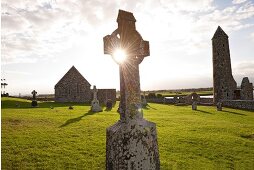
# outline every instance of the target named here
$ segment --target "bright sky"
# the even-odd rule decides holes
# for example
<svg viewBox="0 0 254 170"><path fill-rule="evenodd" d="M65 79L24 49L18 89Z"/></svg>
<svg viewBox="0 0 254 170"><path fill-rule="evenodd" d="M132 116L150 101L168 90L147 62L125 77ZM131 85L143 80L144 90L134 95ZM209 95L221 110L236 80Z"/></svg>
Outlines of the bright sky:
<svg viewBox="0 0 254 170"><path fill-rule="evenodd" d="M136 19L136 28L145 40L150 41L150 56L145 58L140 67L141 90L212 87L212 54L211 39L219 24L229 36L232 68L234 77L239 85L244 76L248 76L251 82L254 82L254 1L248 0L169 0L120 0L114 1L94 0L1 0L1 75L9 85L7 90L11 95L24 94L30 94L33 89L37 90L39 94L54 93L54 86L73 64L89 82L99 88L114 88L119 89L119 77L118 66L109 55L103 55L103 37L113 32L117 26L116 20L119 8L133 13Z"/></svg>

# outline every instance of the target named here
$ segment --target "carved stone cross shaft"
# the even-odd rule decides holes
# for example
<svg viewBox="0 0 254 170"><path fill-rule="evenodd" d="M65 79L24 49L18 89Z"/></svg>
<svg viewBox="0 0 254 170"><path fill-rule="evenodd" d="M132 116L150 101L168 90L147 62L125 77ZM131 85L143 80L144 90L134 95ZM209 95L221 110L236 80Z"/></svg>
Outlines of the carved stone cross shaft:
<svg viewBox="0 0 254 170"><path fill-rule="evenodd" d="M118 28L110 35L108 35L103 38L104 42L104 53L109 54L113 56L115 50L120 49L124 51L126 55L126 59L122 63L118 63L120 71L120 95L121 97L119 109L120 113L120 117L121 121L128 121L131 119L135 119L142 118L142 109L140 91L139 64L143 61L144 57L149 56L150 52L149 51L149 42L143 40L141 36L136 29L135 24L136 21L132 13L120 10L117 19L118 24Z"/></svg>
<svg viewBox="0 0 254 170"><path fill-rule="evenodd" d="M97 100L97 95L98 91L96 87L97 86L93 86L93 100Z"/></svg>

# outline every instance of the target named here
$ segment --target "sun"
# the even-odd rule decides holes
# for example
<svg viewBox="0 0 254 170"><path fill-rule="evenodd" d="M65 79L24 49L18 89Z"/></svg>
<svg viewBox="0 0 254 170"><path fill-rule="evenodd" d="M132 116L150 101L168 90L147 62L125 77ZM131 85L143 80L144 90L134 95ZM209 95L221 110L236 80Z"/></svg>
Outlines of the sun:
<svg viewBox="0 0 254 170"><path fill-rule="evenodd" d="M124 50L120 49L116 49L114 53L113 52L113 57L116 62L119 63L123 63L124 62L126 58L126 54Z"/></svg>

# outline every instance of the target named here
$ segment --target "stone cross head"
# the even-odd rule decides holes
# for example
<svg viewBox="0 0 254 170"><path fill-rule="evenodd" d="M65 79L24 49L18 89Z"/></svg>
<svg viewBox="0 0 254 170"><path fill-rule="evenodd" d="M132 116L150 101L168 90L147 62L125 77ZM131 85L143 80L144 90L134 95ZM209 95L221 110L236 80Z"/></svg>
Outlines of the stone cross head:
<svg viewBox="0 0 254 170"><path fill-rule="evenodd" d="M126 57L125 61L128 62L134 62L141 63L144 58L145 57L150 55L149 47L149 43L148 41L144 41L139 33L136 29L135 24L136 20L133 15L132 13L126 11L120 10L119 11L119 12L117 20L118 24L118 28L110 35L108 35L103 38L104 44L104 54L108 54L112 56L115 61L119 64L122 64L122 62L119 62L117 57ZM121 50L124 56L117 56L117 51Z"/></svg>

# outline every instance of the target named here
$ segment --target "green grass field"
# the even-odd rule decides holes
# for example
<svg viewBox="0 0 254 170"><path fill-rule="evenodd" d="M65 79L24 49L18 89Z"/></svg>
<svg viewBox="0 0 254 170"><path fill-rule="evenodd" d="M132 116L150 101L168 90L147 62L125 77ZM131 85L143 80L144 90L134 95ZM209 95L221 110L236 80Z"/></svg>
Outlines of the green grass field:
<svg viewBox="0 0 254 170"><path fill-rule="evenodd" d="M50 102L39 103L39 108L31 108L29 101L20 99L10 98L2 98L2 110L1 153L2 169L105 169L105 151L106 127L112 125L120 118L116 111L117 105L110 111L105 111L98 113L93 113L89 112L90 107L79 104L73 104L74 110L67 109L70 104L62 104ZM224 107L222 112L217 112L214 107L202 106L198 106L198 111L192 111L190 106L178 106L155 104L150 104L150 108L144 109L144 117L148 120L157 123L159 149L160 153L161 169L247 169L254 170L254 112L225 108ZM16 103L19 103L20 107L16 108ZM54 109L49 108L54 105Z"/></svg>

